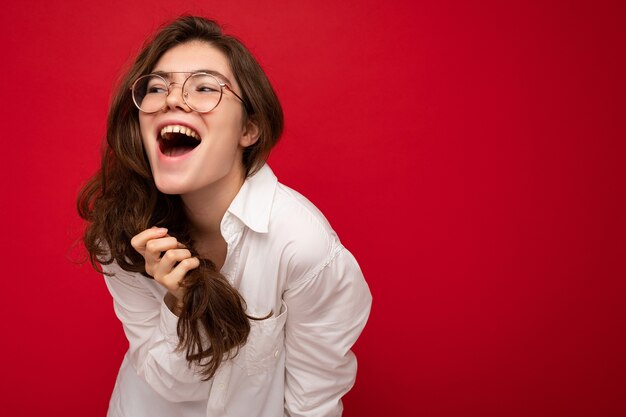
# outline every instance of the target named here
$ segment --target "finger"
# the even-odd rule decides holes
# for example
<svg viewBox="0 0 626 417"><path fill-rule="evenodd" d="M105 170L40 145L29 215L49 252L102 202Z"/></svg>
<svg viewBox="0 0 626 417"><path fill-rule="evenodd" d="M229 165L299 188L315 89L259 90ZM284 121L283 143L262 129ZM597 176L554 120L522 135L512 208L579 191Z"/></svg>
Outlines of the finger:
<svg viewBox="0 0 626 417"><path fill-rule="evenodd" d="M156 239L162 237L167 236L167 228L160 228L152 227L154 228L147 229L134 236L131 240L131 244L136 251L143 255L145 251L147 242L153 239Z"/></svg>
<svg viewBox="0 0 626 417"><path fill-rule="evenodd" d="M163 253L169 250L178 248L178 242L175 237L167 236L169 237L164 237L150 240L149 239L145 245L145 250L143 255L147 262L157 263L161 258Z"/></svg>
<svg viewBox="0 0 626 417"><path fill-rule="evenodd" d="M190 251L186 249L170 249L165 252L156 266L154 273L155 276L163 276L169 274L175 266L178 263L188 258L193 257Z"/></svg>
<svg viewBox="0 0 626 417"><path fill-rule="evenodd" d="M181 261L177 266L172 269L170 273L158 279L154 278L170 291L174 295L179 299L182 299L185 291L180 285L181 282L187 273L200 265L199 259L194 257L192 258L187 258Z"/></svg>

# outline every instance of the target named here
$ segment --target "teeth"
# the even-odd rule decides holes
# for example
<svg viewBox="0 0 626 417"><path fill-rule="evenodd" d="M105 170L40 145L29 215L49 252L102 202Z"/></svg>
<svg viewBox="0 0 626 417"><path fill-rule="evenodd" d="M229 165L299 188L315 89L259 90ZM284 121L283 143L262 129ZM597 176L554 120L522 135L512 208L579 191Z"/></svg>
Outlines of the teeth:
<svg viewBox="0 0 626 417"><path fill-rule="evenodd" d="M168 125L161 129L160 133L163 138L168 139L168 133L181 133L191 137L195 139L199 140L199 136L196 132L191 129L184 126L178 125Z"/></svg>

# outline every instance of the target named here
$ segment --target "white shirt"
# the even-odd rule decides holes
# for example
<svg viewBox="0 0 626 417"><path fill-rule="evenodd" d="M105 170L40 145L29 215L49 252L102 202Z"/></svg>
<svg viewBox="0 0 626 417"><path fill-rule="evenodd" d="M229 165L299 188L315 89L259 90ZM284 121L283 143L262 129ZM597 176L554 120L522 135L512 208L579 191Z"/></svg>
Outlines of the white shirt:
<svg viewBox="0 0 626 417"><path fill-rule="evenodd" d="M212 379L205 382L189 367L183 353L173 352L179 341L176 330L177 318L163 302L167 290L155 281L123 270L116 263L103 267L105 272L116 274L104 278L114 300L114 308L129 341L129 349L121 366L109 406L108 417L205 417L339 416L342 412L341 398L354 384L357 366L356 359L350 349L363 329L370 311L371 295L358 265L351 253L345 249L321 212L302 195L279 183L269 166L265 165L253 176L247 179L222 219L221 232L229 248L222 272L245 299L248 315L262 317L273 311L271 319L250 322L251 329L248 339L235 358L223 362Z"/></svg>

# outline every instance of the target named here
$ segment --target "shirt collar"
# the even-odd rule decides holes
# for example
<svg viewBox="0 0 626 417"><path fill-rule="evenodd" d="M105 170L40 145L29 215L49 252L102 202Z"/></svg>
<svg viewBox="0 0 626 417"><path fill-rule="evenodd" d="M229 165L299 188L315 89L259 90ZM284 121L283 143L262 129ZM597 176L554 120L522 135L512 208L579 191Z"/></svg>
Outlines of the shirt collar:
<svg viewBox="0 0 626 417"><path fill-rule="evenodd" d="M277 184L277 178L269 166L265 164L252 176L247 178L236 196L227 211L238 218L245 225L254 231L260 233L267 233L268 229L271 209L275 191Z"/></svg>

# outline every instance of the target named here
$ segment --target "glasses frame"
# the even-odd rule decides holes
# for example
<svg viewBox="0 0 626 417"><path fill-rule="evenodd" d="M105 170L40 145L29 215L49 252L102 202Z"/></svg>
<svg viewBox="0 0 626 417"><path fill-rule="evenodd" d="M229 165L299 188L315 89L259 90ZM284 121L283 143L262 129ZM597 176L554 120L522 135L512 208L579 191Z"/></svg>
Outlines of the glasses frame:
<svg viewBox="0 0 626 417"><path fill-rule="evenodd" d="M174 85L181 85L181 94L184 102L190 109L199 113L208 113L214 110L221 102L225 89L232 93L243 105L247 113L248 111L248 107L245 101L227 84L221 81L218 77L213 74L202 71L196 72L174 72L152 73L141 76L134 81L130 89L133 102L140 112L151 114L164 110L167 105L167 98L172 92L171 87ZM215 106L207 111L201 111L195 108L187 102L187 98L185 92L185 85L189 79L198 75L209 76L216 80L217 83L220 87L220 96ZM167 87L167 93L164 98L164 105L159 109L150 112L143 110L137 102L135 96L135 88L140 81L149 77L158 77L162 79ZM163 75L170 75L171 74L189 74L182 84L180 83L168 81Z"/></svg>

